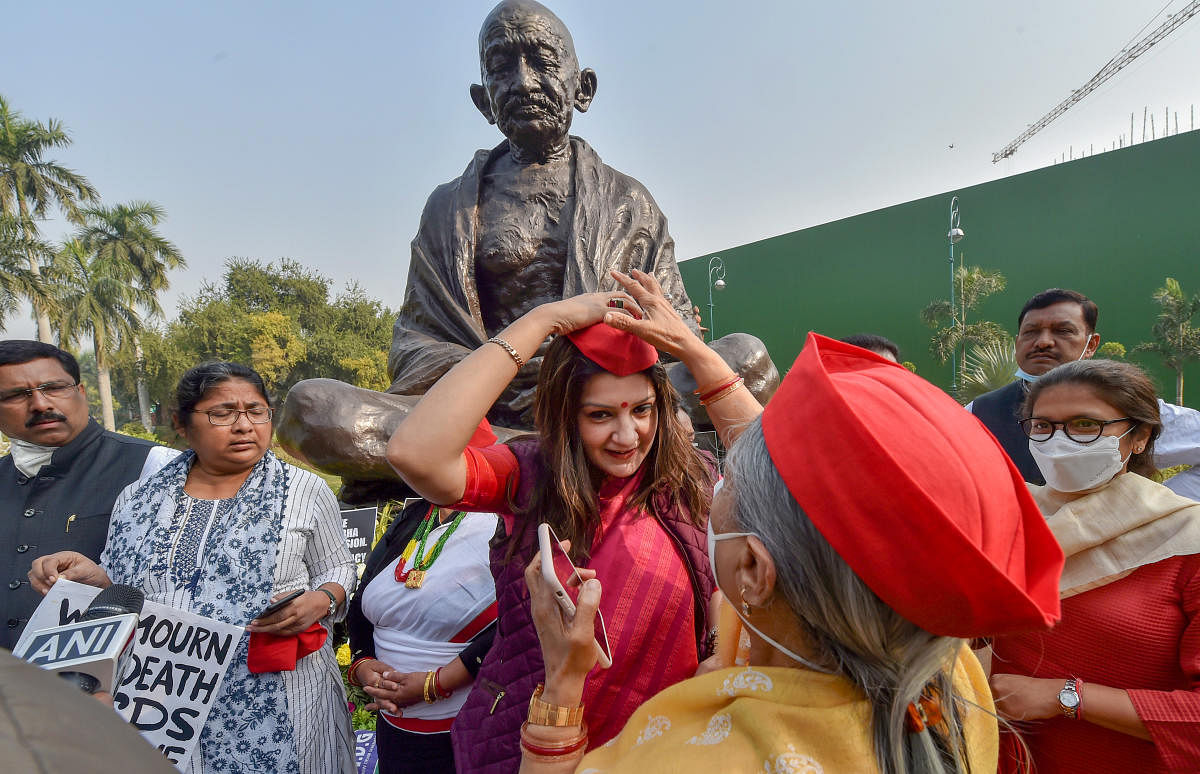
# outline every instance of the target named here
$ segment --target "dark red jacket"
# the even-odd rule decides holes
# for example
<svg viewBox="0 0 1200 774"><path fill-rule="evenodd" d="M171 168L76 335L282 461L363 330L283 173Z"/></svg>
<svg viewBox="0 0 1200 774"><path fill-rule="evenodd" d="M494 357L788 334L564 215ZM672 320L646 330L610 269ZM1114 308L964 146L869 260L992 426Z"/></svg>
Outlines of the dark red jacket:
<svg viewBox="0 0 1200 774"><path fill-rule="evenodd" d="M490 551L491 569L496 582L499 619L496 638L479 671L469 697L457 716L452 731L456 765L459 773L510 774L520 769L520 727L527 716L529 701L537 684L544 680L544 667L524 581L524 569L537 550L536 520L519 520L514 527L519 548L507 563L508 544L499 531ZM707 659L708 601L715 589L707 556L706 531L691 524L688 514L669 508L665 494L655 498L655 515L675 545L690 576L694 597L694 614L698 658ZM510 445L519 462L520 483L514 500L520 509L530 502L534 486L544 481L536 442L518 442Z"/></svg>

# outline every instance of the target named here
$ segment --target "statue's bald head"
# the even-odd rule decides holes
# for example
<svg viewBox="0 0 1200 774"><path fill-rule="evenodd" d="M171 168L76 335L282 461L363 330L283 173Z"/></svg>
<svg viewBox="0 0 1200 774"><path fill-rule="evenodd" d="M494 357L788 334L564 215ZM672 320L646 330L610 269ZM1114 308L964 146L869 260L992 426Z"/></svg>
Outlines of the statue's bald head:
<svg viewBox="0 0 1200 774"><path fill-rule="evenodd" d="M479 44L481 59L490 35L498 33L507 36L526 34L537 35L577 62L573 40L565 24L549 9L534 0L504 0L493 8L484 21L479 34Z"/></svg>

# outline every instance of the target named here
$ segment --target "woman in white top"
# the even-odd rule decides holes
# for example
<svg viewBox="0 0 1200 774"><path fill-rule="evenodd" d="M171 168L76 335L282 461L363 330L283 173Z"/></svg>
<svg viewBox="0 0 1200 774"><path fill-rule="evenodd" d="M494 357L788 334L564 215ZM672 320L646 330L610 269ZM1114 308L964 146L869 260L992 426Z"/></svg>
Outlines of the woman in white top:
<svg viewBox="0 0 1200 774"><path fill-rule="evenodd" d="M367 708L378 710L377 729L380 774L454 774L456 768L449 732L494 637L497 612L495 583L489 567L489 542L498 528L495 513L472 513L439 508L421 499L407 506L372 551L347 617L353 660L348 672L351 683L362 687L374 700ZM498 440L484 419L469 442L471 446L488 447Z"/></svg>
<svg viewBox="0 0 1200 774"><path fill-rule="evenodd" d="M496 530L497 515L446 510L421 501L407 509L399 533L410 532L412 521L420 524L410 538L400 533L381 543L379 553L374 551L348 618L354 659L349 672L352 683L362 685L375 701L368 708L378 709L377 732L380 774L454 774L455 767L449 731L467 696L479 666L491 643L497 614L495 586L489 567L489 542Z"/></svg>
<svg viewBox="0 0 1200 774"><path fill-rule="evenodd" d="M272 410L261 376L240 364L216 362L195 366L183 376L177 389L175 424L191 448L149 478L131 484L117 500L100 566L76 552L61 552L36 559L29 578L43 592L59 577L104 587L117 582L142 588L149 600L247 628L186 770L192 772L293 772L300 774L355 771L347 705L334 655L320 622L330 623L344 613L344 602L355 581L356 567L346 545L336 498L317 476L281 462L270 451ZM265 646L296 637L301 655L292 663L264 663ZM268 603L296 590L304 592L273 615L257 618Z"/></svg>

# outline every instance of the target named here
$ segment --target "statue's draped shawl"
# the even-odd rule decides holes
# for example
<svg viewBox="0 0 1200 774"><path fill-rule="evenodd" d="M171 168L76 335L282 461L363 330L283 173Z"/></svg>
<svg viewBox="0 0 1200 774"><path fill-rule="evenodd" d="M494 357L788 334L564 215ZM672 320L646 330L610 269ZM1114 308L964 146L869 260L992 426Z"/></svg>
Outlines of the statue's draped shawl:
<svg viewBox="0 0 1200 774"><path fill-rule="evenodd" d="M393 383L388 392L401 395L422 394L446 371L489 338L481 314L475 273L476 217L483 174L500 155L510 152L507 141L494 149L478 151L461 177L434 190L426 204L412 249L405 301L395 324L388 366ZM575 206L561 297L617 288L608 273L613 267L626 273L635 268L655 275L682 318L694 327L689 300L674 257L674 243L668 233L666 219L641 183L607 166L584 140L570 137L574 158ZM532 359L498 401L489 418L502 424L530 426L528 413L540 359Z"/></svg>

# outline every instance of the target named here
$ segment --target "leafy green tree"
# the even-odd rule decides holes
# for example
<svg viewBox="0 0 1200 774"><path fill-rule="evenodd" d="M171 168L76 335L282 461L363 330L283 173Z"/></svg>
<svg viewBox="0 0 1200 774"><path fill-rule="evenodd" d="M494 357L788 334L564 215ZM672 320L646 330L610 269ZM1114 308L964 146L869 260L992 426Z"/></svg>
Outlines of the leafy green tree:
<svg viewBox="0 0 1200 774"><path fill-rule="evenodd" d="M177 247L158 232L157 227L165 216L164 210L152 202L136 201L112 206L96 206L82 210L83 224L76 233L76 238L87 252L115 267L128 266L132 280L143 290L156 295L169 287L167 271L187 266ZM132 343L135 353L136 387L140 418L147 434L152 428L148 392L143 375L144 363L140 341L135 334ZM160 316L156 306L144 310L148 317Z"/></svg>
<svg viewBox="0 0 1200 774"><path fill-rule="evenodd" d="M989 321L967 322L968 312L975 310L984 299L1006 288L1006 279L1001 273L965 265L956 268L954 274L957 293L956 303L952 306L948 300L938 299L929 303L920 313L922 321L936 331L930 340L929 349L932 355L944 364L953 355L957 355L960 362L965 362L966 347L973 344L982 347L992 344L1002 344L1011 340L1010 336L1000 324Z"/></svg>
<svg viewBox="0 0 1200 774"><path fill-rule="evenodd" d="M1152 298L1159 305L1160 311L1152 330L1154 341L1140 343L1134 350L1153 352L1161 357L1165 365L1176 372L1176 403L1183 405L1184 367L1188 362L1200 360L1200 329L1191 325L1191 320L1200 309L1200 294L1187 298L1177 279L1167 277L1164 286L1155 291Z"/></svg>
<svg viewBox="0 0 1200 774"><path fill-rule="evenodd" d="M78 204L97 199L96 191L84 177L54 161L43 158L48 150L68 146L72 141L60 121L52 119L45 123L25 119L0 95L0 212L15 218L30 273L40 277L43 257L35 247L39 236L37 221L45 218L51 205L55 205L69 220L78 221L80 217ZM51 342L50 310L40 295L29 296L37 316L39 340Z"/></svg>
<svg viewBox="0 0 1200 774"><path fill-rule="evenodd" d="M330 280L294 261L284 260L276 264L241 258L230 259L220 281L206 283L196 295L181 300L177 319L160 329L144 329L140 336L145 350L145 373L150 395L168 403L176 381L185 369L207 359L231 360L249 364L261 373L269 389L280 397L295 383L305 378L327 377L373 389L387 388L386 362L395 313L354 285L330 299ZM131 364L118 352L119 371L131 372ZM126 380L118 374L119 390L131 389Z"/></svg>
<svg viewBox="0 0 1200 774"><path fill-rule="evenodd" d="M80 241L72 240L63 247L54 267L62 309L59 316L63 343L79 341L86 336L91 338L96 361L103 425L110 430L115 430L115 423L110 371L111 356L122 342L130 342L142 327L139 309L159 309L154 293L130 282L128 266L90 254Z"/></svg>
<svg viewBox="0 0 1200 774"><path fill-rule="evenodd" d="M1102 343L1095 353L1095 357L1104 359L1115 360L1124 360L1127 355L1127 350L1125 346L1119 342L1113 341Z"/></svg>

